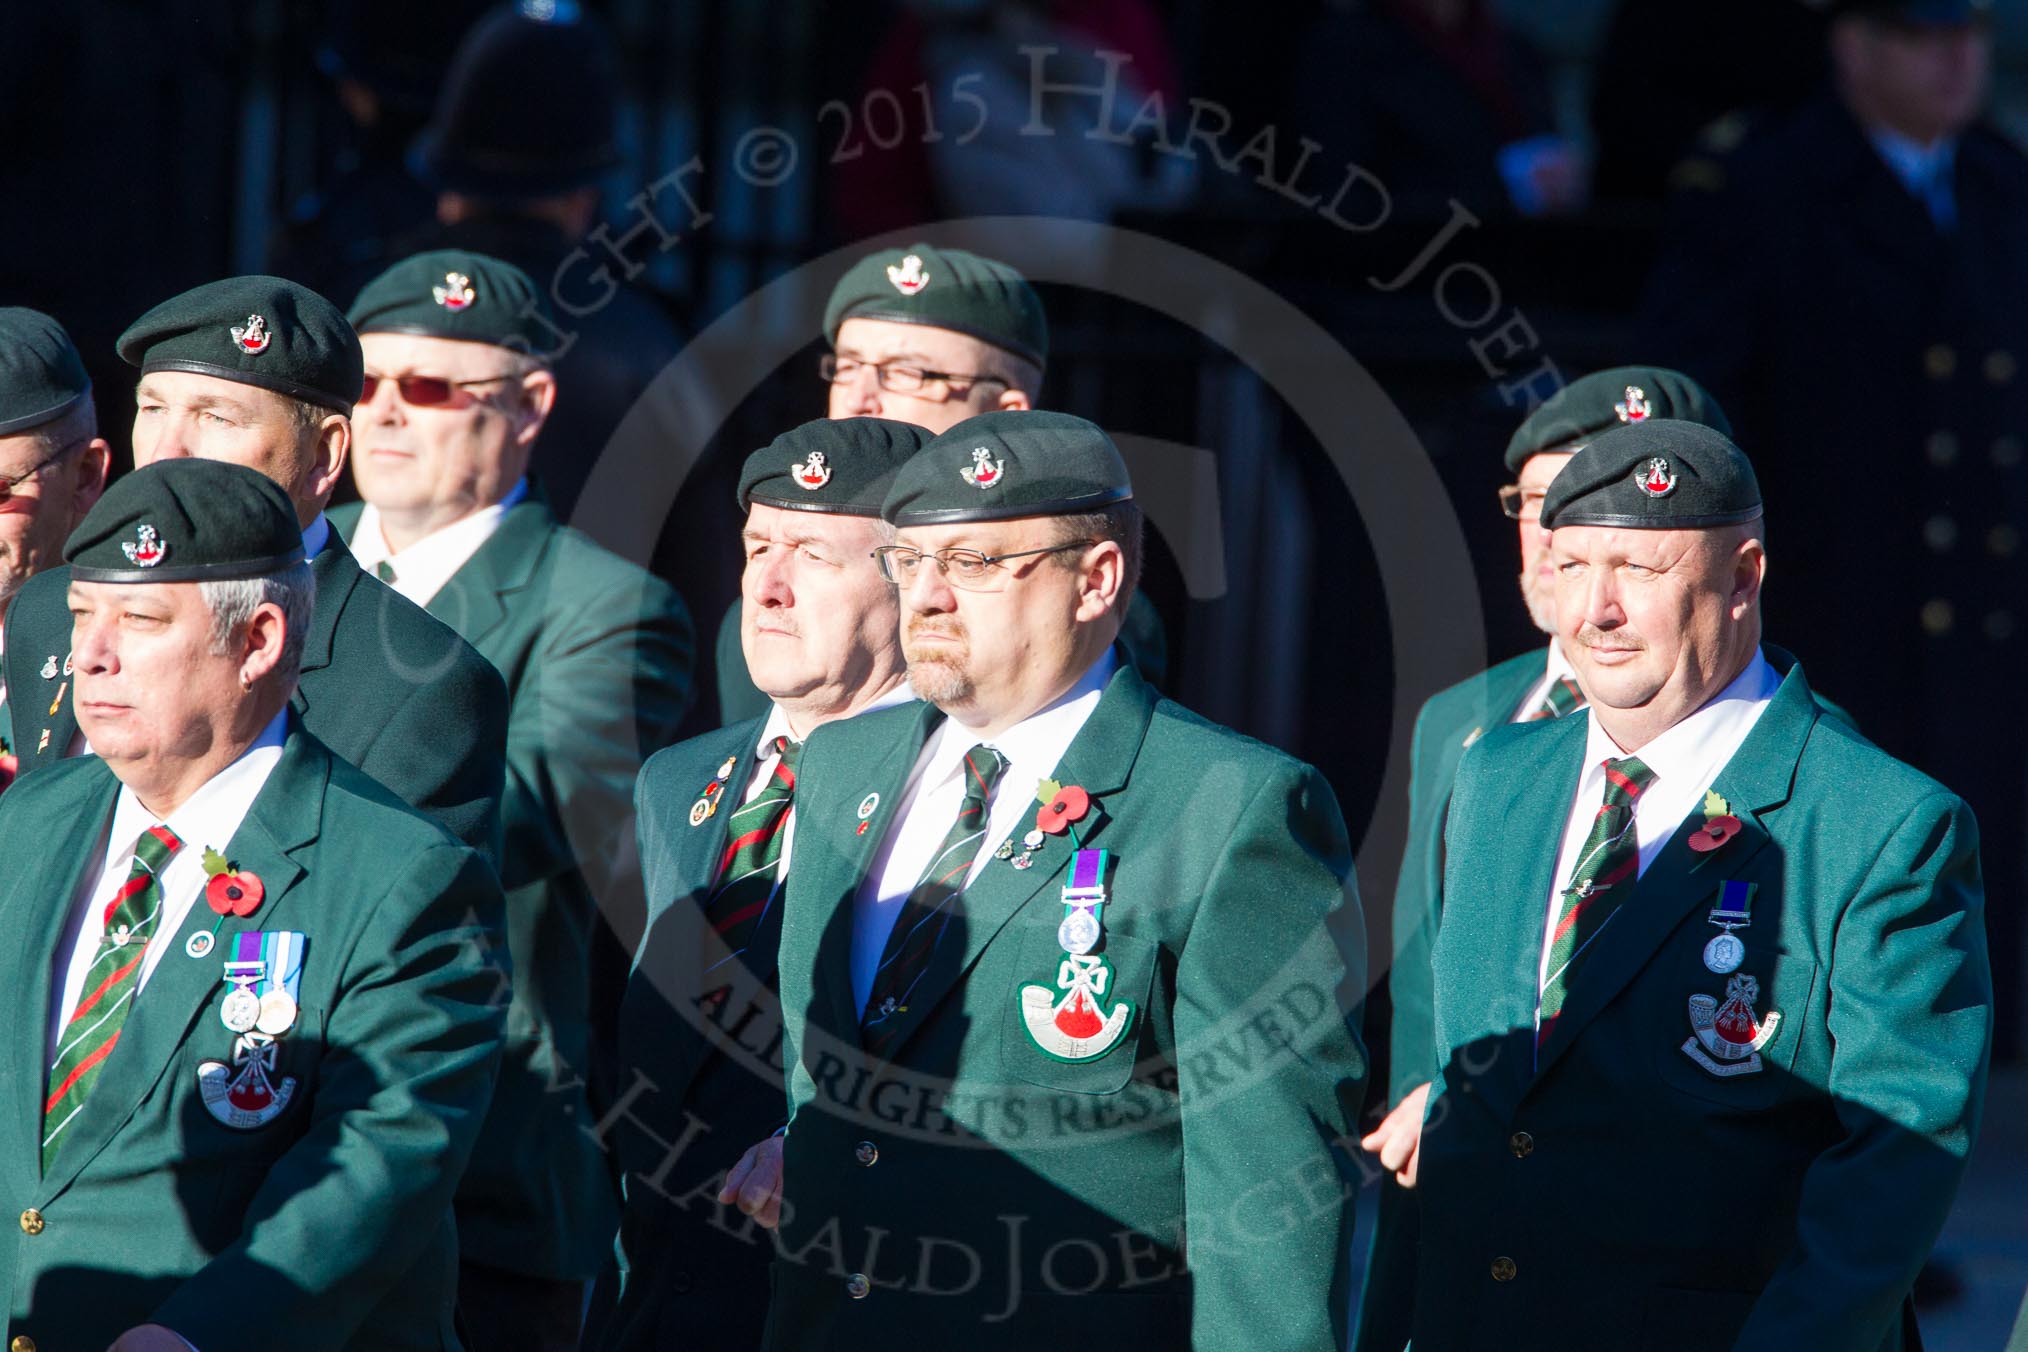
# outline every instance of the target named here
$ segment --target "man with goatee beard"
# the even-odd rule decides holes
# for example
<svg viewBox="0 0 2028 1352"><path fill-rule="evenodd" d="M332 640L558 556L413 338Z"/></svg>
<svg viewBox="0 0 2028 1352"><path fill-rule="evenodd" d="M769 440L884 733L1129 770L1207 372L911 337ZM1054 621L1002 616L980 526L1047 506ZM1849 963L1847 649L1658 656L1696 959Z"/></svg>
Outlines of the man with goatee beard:
<svg viewBox="0 0 2028 1352"><path fill-rule="evenodd" d="M1326 922L1338 905L1356 906L1347 836L1333 793L1313 768L1159 699L1114 646L1140 568L1142 519L1117 448L1092 423L1052 412L991 412L956 425L903 466L882 508L898 539L877 553L899 593L910 682L924 702L825 725L808 740L799 769L796 863L788 882L779 961L792 1120L740 1162L720 1196L778 1231L766 1347L801 1352L892 1345L1024 1350L1076 1333L1094 1346L1324 1349L1343 1345L1351 1192L1331 1145L1346 1137L1365 1077L1364 1053L1336 993L1363 990L1363 954L1340 955Z"/></svg>
<svg viewBox="0 0 2028 1352"><path fill-rule="evenodd" d="M1392 1009L1387 1118L1361 1142L1386 1170L1361 1304L1357 1346L1361 1352L1398 1352L1407 1341L1415 1240L1413 1148L1433 1074L1430 951L1441 915L1442 833L1453 777L1462 752L1490 728L1506 723L1553 719L1585 706L1570 664L1558 647L1547 529L1538 520L1548 486L1575 452L1611 428L1654 417L1698 422L1730 434L1722 410L1697 383L1676 371L1650 366L1625 366L1596 372L1574 381L1535 410L1516 430L1505 451L1505 465L1515 480L1499 490L1502 509L1518 526L1521 563L1520 588L1532 622L1550 641L1431 696L1418 715L1412 739L1410 827L1393 903L1394 962L1387 975Z"/></svg>

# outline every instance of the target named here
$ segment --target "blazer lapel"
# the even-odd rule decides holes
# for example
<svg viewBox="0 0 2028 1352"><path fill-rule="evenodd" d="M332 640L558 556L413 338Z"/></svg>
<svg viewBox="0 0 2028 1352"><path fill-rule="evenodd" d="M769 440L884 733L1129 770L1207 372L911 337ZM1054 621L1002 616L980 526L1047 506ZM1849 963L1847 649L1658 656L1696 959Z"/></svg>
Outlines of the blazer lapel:
<svg viewBox="0 0 2028 1352"><path fill-rule="evenodd" d="M1047 836L1031 870L1017 870L1005 861L989 860L974 882L956 897L955 934L949 933L934 951L906 1011L897 1011L898 1026L890 1044L889 1059L903 1047L1013 917L1066 871L1077 847L1068 831L1059 836ZM1061 759L1053 776L1062 783L1083 786L1093 799L1093 810L1074 828L1086 847L1101 839L1110 820L1101 799L1127 783L1157 699L1132 667L1123 667L1112 678L1098 704Z"/></svg>
<svg viewBox="0 0 2028 1352"><path fill-rule="evenodd" d="M476 646L509 615L509 597L528 586L556 541L554 517L532 486L529 496L506 512L493 533L432 597L425 609Z"/></svg>
<svg viewBox="0 0 2028 1352"><path fill-rule="evenodd" d="M1593 940L1596 951L1588 956L1552 1035L1537 1057L1537 1079L1544 1075L1587 1024L1619 994L1695 907L1711 904L1722 881L1740 877L1770 840L1762 816L1788 801L1797 761L1819 713L1801 671L1793 666L1745 742L1718 773L1711 787L1726 799L1741 823L1741 834L1706 856L1690 850L1688 840L1703 824L1702 812L1693 808L1635 886L1632 896Z"/></svg>
<svg viewBox="0 0 2028 1352"><path fill-rule="evenodd" d="M821 1011L830 1031L843 1042L856 1042L860 1018L853 997L851 973L852 909L882 841L894 824L894 811L906 790L909 777L928 738L944 716L933 704L922 702L907 735L894 737L860 782L890 808L869 817L866 834L833 832L833 824L798 818L789 881L796 897L809 897L811 902L783 907L778 951L781 971L788 972L790 963L809 963L812 1015ZM785 1009L785 1018L799 1023L803 1013ZM801 885L815 877L814 887Z"/></svg>
<svg viewBox="0 0 2028 1352"><path fill-rule="evenodd" d="M355 589L365 576L333 526L323 549L311 561L315 590L311 622L305 641L300 668L305 673L328 667L332 661L333 640L339 620ZM300 682L290 706L300 714L309 707L309 698Z"/></svg>
<svg viewBox="0 0 2028 1352"><path fill-rule="evenodd" d="M287 929L293 890L306 871L291 855L318 837L330 754L299 729L293 729L281 757L238 829L222 851L239 869L259 875L267 892L261 908L249 917L226 916L221 922L201 900L191 906L135 1001L118 1042L43 1186L48 1197L57 1195L118 1132L190 1037L215 1038L221 1061L230 1053L231 1035L221 1027L192 1027L220 986L223 956L239 932ZM217 922L217 943L207 957L193 960L183 949L188 936ZM198 850L214 842L192 840L183 847ZM313 941L305 953L306 962L318 961Z"/></svg>
<svg viewBox="0 0 2028 1352"><path fill-rule="evenodd" d="M96 869L119 785L101 762L93 761L89 770L78 773L74 790L51 802L52 819L60 811L62 826L28 864L34 882L22 895L33 911L0 958L8 1017L6 1025L17 1031L8 1041L5 1081L17 1102L10 1115L13 1127L4 1148L9 1165L25 1166L28 1181L38 1178L43 1107L47 1086L49 1021L53 999L57 952L70 912L87 873Z"/></svg>

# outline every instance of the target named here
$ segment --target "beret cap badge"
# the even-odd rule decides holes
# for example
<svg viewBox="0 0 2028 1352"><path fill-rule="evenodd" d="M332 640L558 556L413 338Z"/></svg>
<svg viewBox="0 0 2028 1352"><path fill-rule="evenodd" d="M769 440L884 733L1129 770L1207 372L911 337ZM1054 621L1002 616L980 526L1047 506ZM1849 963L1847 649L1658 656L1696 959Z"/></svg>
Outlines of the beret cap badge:
<svg viewBox="0 0 2028 1352"><path fill-rule="evenodd" d="M231 337L241 350L252 355L258 355L267 349L271 341L271 336L264 319L259 313L250 313L244 325L235 325L230 328Z"/></svg>
<svg viewBox="0 0 2028 1352"><path fill-rule="evenodd" d="M992 488L1000 482L1004 473L1004 460L993 460L988 447L980 446L971 451L973 465L961 468L960 473L965 481L982 490Z"/></svg>
<svg viewBox="0 0 2028 1352"><path fill-rule="evenodd" d="M1643 389L1636 385L1628 385L1625 389L1625 397L1623 401L1615 404L1615 412L1622 423L1636 423L1644 421L1652 415L1653 409Z"/></svg>
<svg viewBox="0 0 2028 1352"><path fill-rule="evenodd" d="M121 548L126 558L140 568L152 568L160 563L168 551L167 544L161 540L155 527L145 523L137 526L135 541L123 542Z"/></svg>
<svg viewBox="0 0 2028 1352"><path fill-rule="evenodd" d="M1677 487L1677 476L1671 471L1668 460L1662 457L1655 457L1648 460L1639 472L1638 485L1642 492L1653 498L1665 497Z"/></svg>
<svg viewBox="0 0 2028 1352"><path fill-rule="evenodd" d="M445 272L443 284L432 286L432 294L436 303L445 309L454 312L462 311L474 303L476 297L469 275L455 270Z"/></svg>
<svg viewBox="0 0 2028 1352"><path fill-rule="evenodd" d="M921 291L930 281L930 275L924 271L920 255L910 254L904 257L900 265L888 265L886 271L890 283L904 295L913 295Z"/></svg>
<svg viewBox="0 0 2028 1352"><path fill-rule="evenodd" d="M817 491L830 481L832 472L822 451L812 450L805 461L793 463L790 468L792 478L802 488L808 491Z"/></svg>

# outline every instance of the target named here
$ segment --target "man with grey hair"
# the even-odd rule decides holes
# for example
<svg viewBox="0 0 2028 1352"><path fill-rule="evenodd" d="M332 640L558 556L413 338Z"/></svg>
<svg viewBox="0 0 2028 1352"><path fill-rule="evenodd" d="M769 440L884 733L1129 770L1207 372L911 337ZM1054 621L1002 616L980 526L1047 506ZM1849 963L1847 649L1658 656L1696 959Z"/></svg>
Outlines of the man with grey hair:
<svg viewBox="0 0 2028 1352"><path fill-rule="evenodd" d="M29 577L59 561L63 541L104 490L109 462L109 444L98 435L89 379L70 337L56 320L31 309L0 308L0 618ZM0 789L13 777L14 754L7 737L0 734ZM0 680L0 707L6 704L6 685Z"/></svg>
<svg viewBox="0 0 2028 1352"><path fill-rule="evenodd" d="M173 460L136 470L105 494L66 545L77 715L96 752L32 776L0 801L0 846L15 863L0 880L0 998L13 1036L0 1049L0 1077L31 1127L0 1142L0 1185L25 1208L0 1242L0 1262L11 1275L6 1345L179 1352L241 1345L249 1328L285 1330L291 1348L456 1346L452 1323L456 1242L450 1201L497 1073L503 1019L486 953L502 907L497 881L481 857L332 753L289 707L317 588L290 501L273 481L247 468L201 460Z"/></svg>
<svg viewBox="0 0 2028 1352"><path fill-rule="evenodd" d="M137 466L186 457L232 462L262 472L285 491L297 516L318 589L295 704L309 726L335 751L492 858L498 854L507 704L504 686L491 665L454 632L361 571L321 513L343 474L352 439L351 409L363 381L359 342L340 312L320 295L280 278L250 276L206 284L156 306L128 329L119 342L120 355L141 370L132 442ZM54 568L24 587L7 610L5 636L16 750L25 775L92 747L75 710L66 569Z"/></svg>

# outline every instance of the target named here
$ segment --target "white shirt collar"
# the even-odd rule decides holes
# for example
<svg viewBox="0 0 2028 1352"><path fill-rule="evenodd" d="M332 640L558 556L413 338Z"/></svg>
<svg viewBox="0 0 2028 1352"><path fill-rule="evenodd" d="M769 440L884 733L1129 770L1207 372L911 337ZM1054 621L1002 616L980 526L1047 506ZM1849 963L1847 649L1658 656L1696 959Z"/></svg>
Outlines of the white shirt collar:
<svg viewBox="0 0 2028 1352"><path fill-rule="evenodd" d="M786 712L779 703L770 702L770 710L755 744L756 758L763 761L773 759L773 744L776 737L786 737L796 740ZM860 715L910 702L916 698L907 681L903 680L860 710Z"/></svg>
<svg viewBox="0 0 2028 1352"><path fill-rule="evenodd" d="M326 516L321 511L303 533L303 548L306 559L314 558L328 544L331 528Z"/></svg>
<svg viewBox="0 0 2028 1352"><path fill-rule="evenodd" d="M369 502L363 508L350 546L361 567L372 572L383 561L395 572L389 586L418 605L425 605L496 531L506 512L527 496L526 479L520 479L500 502L481 508L433 532L400 551L394 551L387 542L380 512Z"/></svg>
<svg viewBox="0 0 2028 1352"><path fill-rule="evenodd" d="M223 850L279 759L286 739L286 708L274 716L244 753L200 787L163 824L187 844ZM119 792L109 841L124 851L120 863L132 855L132 846L143 830L157 822L130 789L123 786Z"/></svg>
<svg viewBox="0 0 2028 1352"><path fill-rule="evenodd" d="M932 736L920 780L923 793L958 776L966 752L983 742L1001 753L1010 762L993 794L995 806L1006 802L1033 803L1037 783L1050 776L1095 707L1118 665L1115 650L1110 646L1069 691L1048 706L993 737L982 739L954 719L946 719ZM1005 832L992 832L986 843L994 846ZM992 812L996 827L1001 813Z"/></svg>

